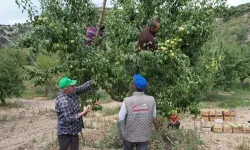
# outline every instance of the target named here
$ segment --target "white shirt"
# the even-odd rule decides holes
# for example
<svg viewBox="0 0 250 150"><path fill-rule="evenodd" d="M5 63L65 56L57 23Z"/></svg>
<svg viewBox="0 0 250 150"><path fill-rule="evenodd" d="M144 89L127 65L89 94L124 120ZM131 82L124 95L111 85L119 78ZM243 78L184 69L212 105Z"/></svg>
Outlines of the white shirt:
<svg viewBox="0 0 250 150"><path fill-rule="evenodd" d="M127 112L127 111L126 107L125 102L123 102L119 113L119 119L120 121L125 119ZM153 114L154 119L156 116L156 104L154 107Z"/></svg>

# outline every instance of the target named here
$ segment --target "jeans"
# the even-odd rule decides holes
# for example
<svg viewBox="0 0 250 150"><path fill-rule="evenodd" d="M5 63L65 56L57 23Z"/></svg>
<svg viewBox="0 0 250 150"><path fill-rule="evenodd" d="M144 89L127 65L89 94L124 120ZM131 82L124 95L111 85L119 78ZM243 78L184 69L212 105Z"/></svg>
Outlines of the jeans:
<svg viewBox="0 0 250 150"><path fill-rule="evenodd" d="M148 141L144 142L131 142L124 140L124 150L133 150L134 144L136 146L136 150L148 150Z"/></svg>
<svg viewBox="0 0 250 150"><path fill-rule="evenodd" d="M60 146L59 150L68 150L69 147L70 149L71 150L79 150L79 139L78 135L70 135L67 134L63 135L58 135L59 148Z"/></svg>

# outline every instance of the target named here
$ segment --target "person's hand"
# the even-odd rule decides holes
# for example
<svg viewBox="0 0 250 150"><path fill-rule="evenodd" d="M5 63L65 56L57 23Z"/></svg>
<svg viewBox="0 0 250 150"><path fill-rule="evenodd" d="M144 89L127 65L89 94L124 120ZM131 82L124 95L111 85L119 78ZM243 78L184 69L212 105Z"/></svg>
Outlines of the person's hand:
<svg viewBox="0 0 250 150"><path fill-rule="evenodd" d="M99 85L93 78L91 81L92 88L95 89L99 89Z"/></svg>
<svg viewBox="0 0 250 150"><path fill-rule="evenodd" d="M84 111L84 116L86 116L88 112L92 110L91 106L89 105L84 109L83 113Z"/></svg>

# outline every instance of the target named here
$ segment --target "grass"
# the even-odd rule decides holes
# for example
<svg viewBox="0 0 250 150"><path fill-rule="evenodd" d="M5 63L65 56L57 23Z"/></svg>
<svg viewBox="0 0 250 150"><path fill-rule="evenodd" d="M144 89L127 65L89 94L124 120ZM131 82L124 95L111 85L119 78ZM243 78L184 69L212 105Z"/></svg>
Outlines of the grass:
<svg viewBox="0 0 250 150"><path fill-rule="evenodd" d="M239 150L250 150L250 146L249 142L247 142L244 138L243 141L241 145L236 148Z"/></svg>
<svg viewBox="0 0 250 150"><path fill-rule="evenodd" d="M195 130L174 129L169 129L165 126L161 127L163 128L155 129L153 132L153 134L149 142L149 150L200 150L204 149L202 146L204 145L204 141L201 140L200 137L199 133ZM116 150L122 149L122 145L119 137L117 127L114 125L110 125L109 132L108 131L109 134L99 141L92 145L93 148L100 149L118 149ZM164 119L158 121L163 125L167 124L164 120Z"/></svg>
<svg viewBox="0 0 250 150"><path fill-rule="evenodd" d="M36 97L43 97L45 96L45 92L44 88L40 86L34 87L33 85L33 81L31 80L27 81L24 82L25 88L25 89L23 93L22 98L27 99L34 99Z"/></svg>
<svg viewBox="0 0 250 150"><path fill-rule="evenodd" d="M203 101L202 106L202 108L215 107L229 108L244 107L250 106L250 86L249 82L245 82L243 86L240 85L235 88L235 90L228 92L217 90L211 92L206 95L205 101ZM210 103L210 105L207 104Z"/></svg>
<svg viewBox="0 0 250 150"><path fill-rule="evenodd" d="M0 108L9 108L10 109L14 108L18 108L22 107L18 104L14 102L10 102L6 101L6 105L2 105L4 104L0 103Z"/></svg>
<svg viewBox="0 0 250 150"><path fill-rule="evenodd" d="M118 113L119 113L120 109L119 107L116 107L112 108L107 108L102 110L102 113L106 116L114 115Z"/></svg>
<svg viewBox="0 0 250 150"><path fill-rule="evenodd" d="M58 148L58 140L54 140L50 142L49 142L44 149L45 150L57 150Z"/></svg>

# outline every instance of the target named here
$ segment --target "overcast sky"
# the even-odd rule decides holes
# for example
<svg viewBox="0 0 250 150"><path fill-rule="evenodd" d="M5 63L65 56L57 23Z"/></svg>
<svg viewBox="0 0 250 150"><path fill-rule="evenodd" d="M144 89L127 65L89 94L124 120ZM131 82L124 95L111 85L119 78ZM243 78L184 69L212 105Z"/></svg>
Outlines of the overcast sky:
<svg viewBox="0 0 250 150"><path fill-rule="evenodd" d="M8 25L9 24L20 23L24 23L28 19L28 15L26 12L22 13L21 8L20 10L15 2L15 0L0 0L0 24L4 24ZM246 3L250 2L250 0L228 0L228 4L232 6L237 6L237 5ZM97 6L101 6L102 4L102 0L92 0ZM106 5L111 7L110 0L108 0ZM38 0L33 0L35 4L36 2L37 4Z"/></svg>

